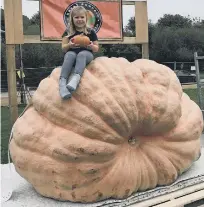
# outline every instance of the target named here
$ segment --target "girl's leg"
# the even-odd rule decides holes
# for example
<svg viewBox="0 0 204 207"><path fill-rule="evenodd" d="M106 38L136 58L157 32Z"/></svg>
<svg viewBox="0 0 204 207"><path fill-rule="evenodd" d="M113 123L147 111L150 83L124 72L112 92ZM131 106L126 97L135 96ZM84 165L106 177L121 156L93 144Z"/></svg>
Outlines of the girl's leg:
<svg viewBox="0 0 204 207"><path fill-rule="evenodd" d="M65 55L64 57L64 61L62 66L61 73L60 77L63 77L67 79L69 75L70 74L74 64L76 60L77 55L76 53L72 51L68 51Z"/></svg>
<svg viewBox="0 0 204 207"><path fill-rule="evenodd" d="M71 97L71 93L69 91L66 87L67 81L67 79L69 75L76 60L76 53L72 52L73 51L68 51L65 55L63 64L61 70L60 78L59 83L59 89L60 95L63 99L67 99Z"/></svg>
<svg viewBox="0 0 204 207"><path fill-rule="evenodd" d="M90 63L93 59L94 58L92 53L89 51L83 51L79 52L76 58L76 62L75 67L74 74L71 79L69 83L67 84L67 88L71 91L75 91L80 81L81 77L82 76L85 69L86 65Z"/></svg>
<svg viewBox="0 0 204 207"><path fill-rule="evenodd" d="M76 58L76 61L74 73L79 74L81 76L82 76L86 66L88 64L93 60L93 54L89 51L84 50L84 51L79 52Z"/></svg>

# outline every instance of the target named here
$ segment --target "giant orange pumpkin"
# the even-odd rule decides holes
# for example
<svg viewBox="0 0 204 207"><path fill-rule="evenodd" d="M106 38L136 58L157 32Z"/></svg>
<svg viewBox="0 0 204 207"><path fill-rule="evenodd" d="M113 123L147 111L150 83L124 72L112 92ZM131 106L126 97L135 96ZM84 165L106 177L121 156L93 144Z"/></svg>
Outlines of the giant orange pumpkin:
<svg viewBox="0 0 204 207"><path fill-rule="evenodd" d="M151 189L159 185L167 185L173 182L197 160L200 154L200 137L203 126L203 120L201 111L197 105L184 93L175 73L165 66L149 60L137 60L131 63L122 58L113 58L99 57L90 63L84 73L79 87L71 99L65 101L60 98L58 84L60 72L60 68L56 68L49 77L42 80L32 99L32 104L14 125L13 138L10 144L11 155L17 172L32 184L41 195L61 200L68 200L76 202L93 202L111 197L120 199L130 196L133 192Z"/></svg>

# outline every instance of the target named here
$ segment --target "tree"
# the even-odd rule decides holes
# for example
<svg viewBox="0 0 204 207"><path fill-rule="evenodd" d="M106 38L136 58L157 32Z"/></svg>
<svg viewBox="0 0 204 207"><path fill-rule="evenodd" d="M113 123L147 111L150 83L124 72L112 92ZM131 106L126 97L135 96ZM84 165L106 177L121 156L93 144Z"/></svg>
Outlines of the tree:
<svg viewBox="0 0 204 207"><path fill-rule="evenodd" d="M132 36L132 37L136 35L135 30L136 30L135 25L135 17L131 17L128 22L128 23L124 29L124 34L127 36Z"/></svg>
<svg viewBox="0 0 204 207"><path fill-rule="evenodd" d="M28 27L30 24L30 20L27 16L23 15L23 29L24 33L25 31Z"/></svg>
<svg viewBox="0 0 204 207"><path fill-rule="evenodd" d="M39 11L36 13L31 17L29 26L26 28L24 34L27 35L40 35L40 13Z"/></svg>
<svg viewBox="0 0 204 207"><path fill-rule="evenodd" d="M30 25L26 28L28 29L25 29L24 34L27 35L40 35L40 29L39 25Z"/></svg>
<svg viewBox="0 0 204 207"><path fill-rule="evenodd" d="M204 20L199 19L201 18L197 19L199 18L194 18L193 21L193 27L198 28L203 28L204 30Z"/></svg>
<svg viewBox="0 0 204 207"><path fill-rule="evenodd" d="M158 27L153 34L152 39L153 44L150 50L150 58L160 62L173 61L193 61L193 55L195 51L199 51L197 52L202 53L204 52L204 29L196 29L192 27L190 28L181 28L175 29L174 27L170 27L162 28Z"/></svg>
<svg viewBox="0 0 204 207"><path fill-rule="evenodd" d="M139 46L138 45L134 45L116 44L113 44L109 45L103 45L104 51L104 55L110 57L123 57L130 61L135 61L133 60L137 59L141 57L141 50Z"/></svg>
<svg viewBox="0 0 204 207"><path fill-rule="evenodd" d="M105 55L110 57L111 56L120 56L125 58L129 60L130 61L132 61L136 59L141 58L141 46L139 45L134 45L136 44L130 45L118 44L116 45L106 45L102 46L105 48ZM125 27L123 32L125 36L132 37L136 36L136 31L135 26L138 26L136 25L135 24L135 17L131 17L128 22L128 23ZM149 34L150 48L151 46L151 40L152 34L155 29L155 25L150 21L148 25L149 29Z"/></svg>
<svg viewBox="0 0 204 207"><path fill-rule="evenodd" d="M39 11L33 15L30 20L31 21L31 25L32 24L40 25L40 12Z"/></svg>
<svg viewBox="0 0 204 207"><path fill-rule="evenodd" d="M23 20L23 30L25 33L26 28L27 29L30 24L30 19L26 16L24 15L22 16ZM5 31L5 24L4 15L4 11L5 10L1 9L1 30Z"/></svg>
<svg viewBox="0 0 204 207"><path fill-rule="evenodd" d="M6 50L5 43L2 42L1 45L1 69L6 69Z"/></svg>
<svg viewBox="0 0 204 207"><path fill-rule="evenodd" d="M163 17L158 20L157 25L160 27L164 27L162 28L166 27L181 28L188 28L192 26L192 20L188 17L184 17L178 14L174 15L169 14L165 14Z"/></svg>
<svg viewBox="0 0 204 207"><path fill-rule="evenodd" d="M4 15L4 11L1 7L1 43L5 43L5 24Z"/></svg>
<svg viewBox="0 0 204 207"><path fill-rule="evenodd" d="M4 11L1 7L1 30L5 31L5 27L4 18Z"/></svg>

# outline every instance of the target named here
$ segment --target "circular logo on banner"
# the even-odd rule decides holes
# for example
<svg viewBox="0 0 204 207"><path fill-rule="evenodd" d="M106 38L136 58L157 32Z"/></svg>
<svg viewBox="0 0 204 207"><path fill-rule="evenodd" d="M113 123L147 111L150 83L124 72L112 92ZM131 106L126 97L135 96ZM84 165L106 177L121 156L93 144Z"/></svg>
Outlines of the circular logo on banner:
<svg viewBox="0 0 204 207"><path fill-rule="evenodd" d="M66 9L63 16L64 22L68 29L69 27L69 21L70 13L72 9L73 8L77 6L83 6L87 11L88 12L87 17L87 21L88 27L89 27L95 30L95 32L98 32L100 30L102 23L102 16L98 8L93 4L87 1L77 1L72 3L71 3Z"/></svg>

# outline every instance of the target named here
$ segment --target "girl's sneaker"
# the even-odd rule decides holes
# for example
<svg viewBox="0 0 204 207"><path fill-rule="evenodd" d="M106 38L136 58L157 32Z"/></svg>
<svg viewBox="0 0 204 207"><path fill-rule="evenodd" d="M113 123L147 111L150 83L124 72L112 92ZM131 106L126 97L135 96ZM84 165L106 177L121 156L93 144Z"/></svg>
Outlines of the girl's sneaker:
<svg viewBox="0 0 204 207"><path fill-rule="evenodd" d="M79 74L73 74L73 75L70 80L68 84L66 85L67 89L71 91L75 91L79 84L81 77Z"/></svg>
<svg viewBox="0 0 204 207"><path fill-rule="evenodd" d="M59 92L62 99L67 99L71 98L72 95L66 87L66 82L67 82L66 78L62 77L60 77L59 84Z"/></svg>

